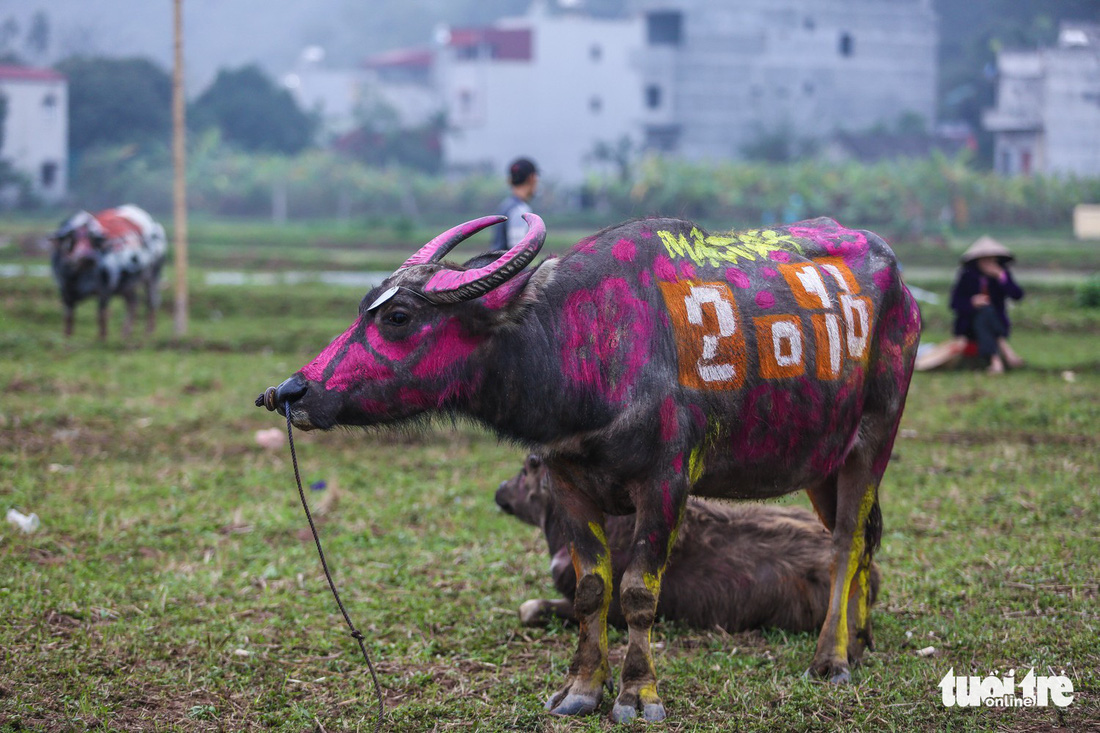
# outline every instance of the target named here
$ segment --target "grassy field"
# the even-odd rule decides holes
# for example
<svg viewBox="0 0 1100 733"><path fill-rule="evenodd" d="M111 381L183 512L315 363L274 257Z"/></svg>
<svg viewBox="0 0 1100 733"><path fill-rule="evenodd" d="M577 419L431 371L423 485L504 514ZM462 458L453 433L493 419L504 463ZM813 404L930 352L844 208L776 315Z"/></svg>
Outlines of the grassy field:
<svg viewBox="0 0 1100 733"><path fill-rule="evenodd" d="M197 268L263 270L295 268L310 270L343 269L365 270L393 270L412 252L410 242L421 244L458 221L414 224L404 219L369 219L344 222L326 221L297 221L277 226L269 221L211 219L198 216L191 219L189 226L190 263ZM955 233L945 241L890 241L906 267L954 269L959 254L982 234L991 234L1017 253L1021 265L1072 273L1100 271L1100 247L1094 242L1077 242L1067 229L986 231L974 229ZM0 224L0 263L42 264L48 261L48 236L64 215L7 217ZM599 228L582 226L572 217L559 218L551 214L546 217L548 233L545 252L562 253L580 238ZM755 224L740 222L705 222L711 231L724 231L733 226L744 228ZM481 233L464 246L471 252L490 241L488 233ZM170 220L164 220L171 238Z"/></svg>
<svg viewBox="0 0 1100 733"><path fill-rule="evenodd" d="M43 527L30 536L0 525L0 730L369 730L373 721L371 680L327 590L294 488L288 452L258 447L255 430L282 426L279 418L252 406L255 395L297 369L352 320L361 292L317 285L236 288L203 286L196 272L190 337L173 339L166 312L155 337L120 342L118 304L107 344L95 343L93 305L79 308L76 337L64 342L55 291L47 279L0 280L0 508L37 512ZM670 720L652 728L672 731L999 730L1100 729L1100 311L1078 308L1070 291L1035 287L1014 315L1028 368L993 380L978 373L918 374L883 491L882 595L873 613L878 648L843 689L801 679L816 644L814 635L704 632L666 623L655 628L658 671ZM498 483L518 470L523 453L472 426L445 424L420 434L295 434L305 481L328 483L311 495L329 558L352 618L363 631L382 678L389 730L608 731L609 699L598 716L561 722L542 713L542 701L563 680L576 631L557 623L539 631L520 627L516 610L525 598L552 596L544 545L536 531L497 511L491 496ZM936 685L947 672L980 675L1034 667L1037 675L1066 672L1077 695L1069 708L946 709ZM945 307L926 307L927 341L941 340L949 329ZM225 256L257 265L249 250L227 246ZM620 662L625 635L612 632L613 663ZM9 246L6 261L32 261Z"/></svg>

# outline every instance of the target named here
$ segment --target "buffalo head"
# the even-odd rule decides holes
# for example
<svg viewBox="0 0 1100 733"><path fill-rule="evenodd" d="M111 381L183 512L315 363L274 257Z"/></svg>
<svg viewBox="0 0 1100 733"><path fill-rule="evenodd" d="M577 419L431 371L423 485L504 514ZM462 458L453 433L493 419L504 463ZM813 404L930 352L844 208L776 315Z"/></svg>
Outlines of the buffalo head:
<svg viewBox="0 0 1100 733"><path fill-rule="evenodd" d="M86 211L80 211L64 222L50 237L55 247L55 260L65 271L74 272L86 269L94 265L101 255L106 236L103 228L93 215Z"/></svg>
<svg viewBox="0 0 1100 733"><path fill-rule="evenodd" d="M365 426L403 421L429 410L447 410L476 391L486 373L471 366L471 357L489 341L494 330L505 326L511 313L522 306L529 277L515 278L539 252L545 239L545 227L538 215L524 214L529 230L523 240L497 258L479 258L470 266L455 266L441 260L456 245L480 230L505 221L505 216L483 217L452 228L429 242L362 300L357 319L309 363L267 395L267 406L284 414L287 408L294 424L301 429L329 428L338 424Z"/></svg>

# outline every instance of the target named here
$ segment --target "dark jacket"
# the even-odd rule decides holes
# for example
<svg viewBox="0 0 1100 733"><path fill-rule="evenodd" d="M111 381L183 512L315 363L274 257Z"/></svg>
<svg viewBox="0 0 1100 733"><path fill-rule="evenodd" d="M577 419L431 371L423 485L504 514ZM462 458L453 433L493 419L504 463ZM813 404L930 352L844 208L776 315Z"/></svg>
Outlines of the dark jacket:
<svg viewBox="0 0 1100 733"><path fill-rule="evenodd" d="M1024 294L1021 288L1015 283L1009 270L1005 267L1002 279L992 278L982 273L974 262L963 266L952 291L950 306L956 315L953 333L958 336L969 336L976 308L971 303L972 296L983 292L989 295L991 306L1004 326L1006 335L1010 329L1010 324L1006 309L1006 298L1021 300Z"/></svg>

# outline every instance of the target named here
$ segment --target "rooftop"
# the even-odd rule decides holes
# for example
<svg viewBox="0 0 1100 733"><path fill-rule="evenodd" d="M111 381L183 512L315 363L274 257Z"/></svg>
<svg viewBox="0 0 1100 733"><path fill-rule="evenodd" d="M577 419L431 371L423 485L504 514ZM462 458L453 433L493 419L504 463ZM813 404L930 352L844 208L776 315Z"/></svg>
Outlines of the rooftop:
<svg viewBox="0 0 1100 733"><path fill-rule="evenodd" d="M9 65L0 65L0 80L19 81L63 81L67 78L62 74L52 69Z"/></svg>

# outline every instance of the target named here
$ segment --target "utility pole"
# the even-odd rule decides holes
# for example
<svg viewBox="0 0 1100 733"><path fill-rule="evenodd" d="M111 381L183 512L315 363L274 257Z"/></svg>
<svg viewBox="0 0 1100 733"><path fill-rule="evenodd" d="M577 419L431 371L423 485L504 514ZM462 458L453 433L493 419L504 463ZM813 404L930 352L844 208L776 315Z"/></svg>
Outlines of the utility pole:
<svg viewBox="0 0 1100 733"><path fill-rule="evenodd" d="M176 336L186 335L188 325L187 248L186 167L185 131L185 104L183 84L183 53L182 0L173 0L174 56L172 108L173 116L173 158L174 180L173 192L174 206L175 294L174 326Z"/></svg>

